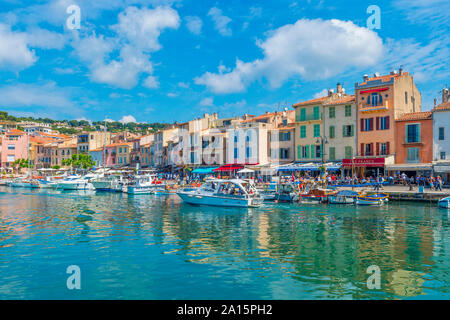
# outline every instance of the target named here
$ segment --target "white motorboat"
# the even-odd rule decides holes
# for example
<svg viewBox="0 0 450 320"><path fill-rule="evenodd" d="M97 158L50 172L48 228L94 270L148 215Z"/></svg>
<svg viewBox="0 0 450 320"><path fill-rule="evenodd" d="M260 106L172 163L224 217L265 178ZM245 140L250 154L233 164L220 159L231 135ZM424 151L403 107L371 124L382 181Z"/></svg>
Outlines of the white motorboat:
<svg viewBox="0 0 450 320"><path fill-rule="evenodd" d="M99 176L92 174L88 174L86 175L81 177L77 176L70 176L65 179L57 184L57 189L64 190L94 190L94 188L91 182L91 180Z"/></svg>
<svg viewBox="0 0 450 320"><path fill-rule="evenodd" d="M133 178L126 186L124 186L122 191L129 194L150 194L155 192L156 188L163 186L160 184L155 184L157 175L138 175Z"/></svg>
<svg viewBox="0 0 450 320"><path fill-rule="evenodd" d="M359 194L355 191L347 190L343 190L336 193L338 194L328 196L328 202L331 204L354 204L355 200L358 195Z"/></svg>
<svg viewBox="0 0 450 320"><path fill-rule="evenodd" d="M37 181L33 179L21 178L17 179L16 179L8 183L8 187L9 186L17 188L38 188L39 186Z"/></svg>
<svg viewBox="0 0 450 320"><path fill-rule="evenodd" d="M450 209L450 197L445 197L447 198L444 198L438 201L438 207L443 208Z"/></svg>
<svg viewBox="0 0 450 320"><path fill-rule="evenodd" d="M290 183L285 183L281 184L278 184L276 188L275 199L275 201L280 202L295 202L299 200L299 194L298 189L294 184Z"/></svg>
<svg viewBox="0 0 450 320"><path fill-rule="evenodd" d="M125 183L123 176L119 175L108 175L110 176L106 176L92 180L92 184L94 187L96 191L103 191L118 192L122 192L123 187Z"/></svg>
<svg viewBox="0 0 450 320"><path fill-rule="evenodd" d="M200 188L179 190L177 194L184 202L195 205L223 206L224 207L260 207L264 199L259 194L255 187L254 183L245 180L237 179L216 179L205 182Z"/></svg>

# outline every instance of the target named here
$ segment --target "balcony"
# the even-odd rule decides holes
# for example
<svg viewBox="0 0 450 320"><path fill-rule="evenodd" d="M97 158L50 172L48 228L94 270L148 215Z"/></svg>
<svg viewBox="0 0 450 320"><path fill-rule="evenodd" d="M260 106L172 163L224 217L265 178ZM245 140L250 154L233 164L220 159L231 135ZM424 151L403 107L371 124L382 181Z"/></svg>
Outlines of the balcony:
<svg viewBox="0 0 450 320"><path fill-rule="evenodd" d="M301 115L296 115L296 122L300 122L315 121L321 121L322 119L322 113L318 113L320 114L307 114L302 117Z"/></svg>
<svg viewBox="0 0 450 320"><path fill-rule="evenodd" d="M384 101L383 103L378 105L374 106L370 104L364 103L360 103L358 104L359 110L361 113L380 112L387 111L389 108L389 101Z"/></svg>

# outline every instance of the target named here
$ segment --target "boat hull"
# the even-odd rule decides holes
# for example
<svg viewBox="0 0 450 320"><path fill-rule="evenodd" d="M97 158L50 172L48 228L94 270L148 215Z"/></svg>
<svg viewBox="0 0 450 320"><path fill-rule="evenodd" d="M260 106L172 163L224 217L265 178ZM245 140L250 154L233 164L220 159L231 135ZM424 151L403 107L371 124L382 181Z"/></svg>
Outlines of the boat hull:
<svg viewBox="0 0 450 320"><path fill-rule="evenodd" d="M443 199L438 202L438 207L446 209L450 209L450 199Z"/></svg>
<svg viewBox="0 0 450 320"><path fill-rule="evenodd" d="M341 196L329 196L328 198L328 202L331 204L354 204L355 202L355 198L351 197Z"/></svg>
<svg viewBox="0 0 450 320"><path fill-rule="evenodd" d="M262 205L263 199L261 198L256 199L254 198L246 198L222 197L216 196L202 195L190 193L178 192L178 196L185 202L194 205L206 205L210 206L233 207L258 207Z"/></svg>
<svg viewBox="0 0 450 320"><path fill-rule="evenodd" d="M58 184L57 189L64 190L93 190L94 188L92 184L88 182L75 182L73 183L62 183Z"/></svg>

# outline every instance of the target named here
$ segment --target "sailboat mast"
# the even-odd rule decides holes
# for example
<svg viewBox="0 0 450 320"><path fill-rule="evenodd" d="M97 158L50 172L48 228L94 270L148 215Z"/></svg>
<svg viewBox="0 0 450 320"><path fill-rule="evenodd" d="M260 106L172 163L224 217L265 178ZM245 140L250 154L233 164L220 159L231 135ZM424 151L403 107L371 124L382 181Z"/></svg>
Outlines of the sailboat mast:
<svg viewBox="0 0 450 320"><path fill-rule="evenodd" d="M106 158L105 154L106 142L106 120L105 118L104 125L104 138L103 155L103 174L105 174L106 166Z"/></svg>

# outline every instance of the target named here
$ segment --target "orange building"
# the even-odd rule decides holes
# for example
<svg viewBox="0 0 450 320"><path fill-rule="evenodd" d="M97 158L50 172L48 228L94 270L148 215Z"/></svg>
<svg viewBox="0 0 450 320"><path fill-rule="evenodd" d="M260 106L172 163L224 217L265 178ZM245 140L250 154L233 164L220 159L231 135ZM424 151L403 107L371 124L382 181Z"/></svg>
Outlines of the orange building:
<svg viewBox="0 0 450 320"><path fill-rule="evenodd" d="M396 165L387 165L386 169L395 173L405 172L409 176L414 175L431 173L433 156L433 118L431 110L430 112L420 112L404 114L395 121L396 136L395 143L396 148L395 161Z"/></svg>
<svg viewBox="0 0 450 320"><path fill-rule="evenodd" d="M380 76L378 73L371 78L365 75L364 82L355 84L355 92L357 108L357 128L358 158L363 159L357 161L359 167L365 168L361 172L362 175L375 175L384 171L384 166L388 164L394 164L397 150L396 139L396 130L395 121L405 114L419 112L421 111L421 97L420 93L415 85L413 78L409 73L399 69L398 72L394 71L387 75ZM349 162L344 161L345 166Z"/></svg>

